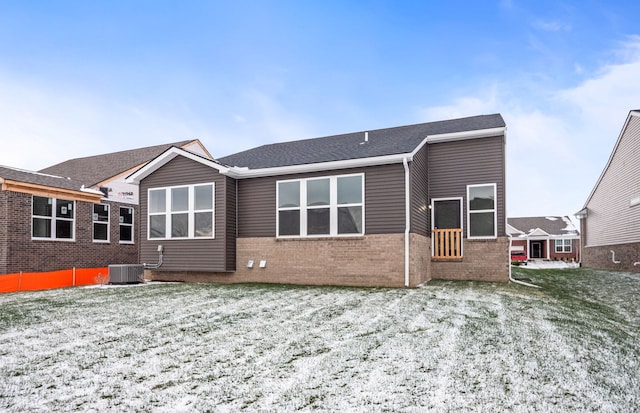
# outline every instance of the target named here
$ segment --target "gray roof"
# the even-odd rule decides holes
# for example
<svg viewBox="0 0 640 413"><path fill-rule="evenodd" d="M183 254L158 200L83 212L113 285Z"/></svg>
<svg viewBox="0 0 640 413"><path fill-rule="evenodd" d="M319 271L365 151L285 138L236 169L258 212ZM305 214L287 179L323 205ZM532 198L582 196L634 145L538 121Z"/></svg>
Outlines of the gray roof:
<svg viewBox="0 0 640 413"><path fill-rule="evenodd" d="M147 147L105 154L73 159L42 169L38 172L49 174L74 178L82 182L86 187L91 187L105 180L120 174L130 169L143 164L151 160L173 146L181 147L193 141L192 139L183 141Z"/></svg>
<svg viewBox="0 0 640 413"><path fill-rule="evenodd" d="M41 185L54 188L59 188L80 191L84 182L75 179L37 172L4 166L0 166L0 178L26 183Z"/></svg>
<svg viewBox="0 0 640 413"><path fill-rule="evenodd" d="M527 235L538 228L553 236L578 236L579 232L571 221L568 216L547 216L545 217L528 217L508 218L508 224Z"/></svg>
<svg viewBox="0 0 640 413"><path fill-rule="evenodd" d="M368 143L360 144L364 141L365 131L325 137L278 143L265 145L217 159L222 163L229 166L247 167L253 169L298 165L392 155L412 152L428 135L434 135L504 127L505 123L500 114L492 114L449 120L433 122L368 131Z"/></svg>

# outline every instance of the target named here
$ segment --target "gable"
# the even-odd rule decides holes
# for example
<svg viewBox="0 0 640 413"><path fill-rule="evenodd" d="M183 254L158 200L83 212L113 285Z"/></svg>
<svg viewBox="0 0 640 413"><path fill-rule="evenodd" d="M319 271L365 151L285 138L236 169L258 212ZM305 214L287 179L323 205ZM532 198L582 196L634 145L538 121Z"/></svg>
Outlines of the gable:
<svg viewBox="0 0 640 413"><path fill-rule="evenodd" d="M621 133L613 149L608 162L587 201L585 205L586 210L580 216L586 216L586 245L590 246L620 244L640 241L640 111L632 111L629 115Z"/></svg>

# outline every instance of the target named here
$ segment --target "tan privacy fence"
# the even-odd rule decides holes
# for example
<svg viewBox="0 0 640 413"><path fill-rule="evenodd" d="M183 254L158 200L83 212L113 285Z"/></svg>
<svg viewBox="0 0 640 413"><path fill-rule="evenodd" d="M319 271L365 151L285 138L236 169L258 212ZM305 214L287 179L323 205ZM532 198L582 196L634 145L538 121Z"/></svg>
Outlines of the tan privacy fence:
<svg viewBox="0 0 640 413"><path fill-rule="evenodd" d="M0 275L0 293L10 292L43 290L50 289L85 285L104 284L108 282L108 267L102 268L77 268L48 272L23 272L11 274Z"/></svg>

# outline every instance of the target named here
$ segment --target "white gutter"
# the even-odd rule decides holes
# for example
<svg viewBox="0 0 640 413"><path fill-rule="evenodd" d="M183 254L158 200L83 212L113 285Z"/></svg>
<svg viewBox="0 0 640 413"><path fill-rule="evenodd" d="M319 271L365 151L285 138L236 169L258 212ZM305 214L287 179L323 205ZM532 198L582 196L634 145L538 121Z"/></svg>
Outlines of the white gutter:
<svg viewBox="0 0 640 413"><path fill-rule="evenodd" d="M231 167L226 171L221 171L221 173L236 179L252 178L302 173L361 167L389 164L402 163L407 157L410 162L412 159L412 154L408 153L390 155L334 161L306 164L264 168L252 169L244 167Z"/></svg>
<svg viewBox="0 0 640 413"><path fill-rule="evenodd" d="M515 283L530 287L539 288L541 287L539 286L514 279L512 276L511 254L511 250L512 244L513 239L511 235L507 233L507 235L509 238L509 281Z"/></svg>
<svg viewBox="0 0 640 413"><path fill-rule="evenodd" d="M481 138L495 136L503 135L506 131L506 127L498 127L495 128L457 132L448 133L433 135L429 135L427 138L427 142L430 143L447 142L461 140Z"/></svg>
<svg viewBox="0 0 640 413"><path fill-rule="evenodd" d="M410 245L409 239L410 225L410 186L410 178L407 158L406 157L403 159L403 163L405 174L405 232L404 241L405 257L404 267L405 283L405 287L409 287L410 279L409 281L410 270L409 272L410 253L409 249Z"/></svg>

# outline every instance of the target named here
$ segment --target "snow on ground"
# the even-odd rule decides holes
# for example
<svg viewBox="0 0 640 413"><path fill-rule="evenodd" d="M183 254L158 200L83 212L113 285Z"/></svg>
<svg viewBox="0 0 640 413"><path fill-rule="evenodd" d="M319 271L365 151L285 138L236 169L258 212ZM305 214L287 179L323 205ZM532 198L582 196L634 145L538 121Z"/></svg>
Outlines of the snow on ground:
<svg viewBox="0 0 640 413"><path fill-rule="evenodd" d="M529 269L564 269L579 268L579 264L575 262L554 261L544 260L528 260L526 267Z"/></svg>
<svg viewBox="0 0 640 413"><path fill-rule="evenodd" d="M431 282L418 289L368 289L253 285L153 284L138 288L81 288L0 295L0 410L12 412L33 411L310 411L555 411L637 411L640 404L640 350L638 344L640 325L640 275L593 272L582 269L570 271L528 270L514 268L514 272L531 278L543 288L535 289L513 284L465 282Z"/></svg>

